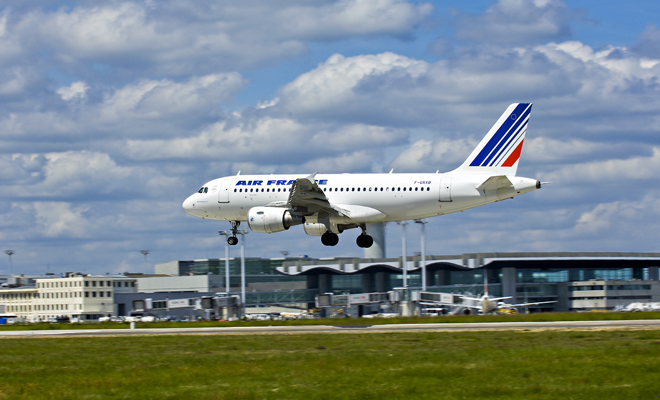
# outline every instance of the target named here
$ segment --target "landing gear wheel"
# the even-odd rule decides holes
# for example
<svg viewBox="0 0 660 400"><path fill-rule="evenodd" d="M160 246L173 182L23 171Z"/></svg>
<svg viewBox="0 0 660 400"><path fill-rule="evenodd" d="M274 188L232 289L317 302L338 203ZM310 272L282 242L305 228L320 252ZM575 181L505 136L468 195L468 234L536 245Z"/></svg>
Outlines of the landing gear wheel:
<svg viewBox="0 0 660 400"><path fill-rule="evenodd" d="M373 239L370 235L362 234L357 237L356 242L358 246L358 247L365 248L370 248L373 244Z"/></svg>
<svg viewBox="0 0 660 400"><path fill-rule="evenodd" d="M236 236L240 225L240 221L230 221L232 228L231 227L232 236L227 237L227 242L228 244L233 246L237 244L238 244L238 239Z"/></svg>
<svg viewBox="0 0 660 400"><path fill-rule="evenodd" d="M337 234L331 232L327 232L322 235L321 240L324 245L329 246L334 246L338 244L339 240L339 238Z"/></svg>

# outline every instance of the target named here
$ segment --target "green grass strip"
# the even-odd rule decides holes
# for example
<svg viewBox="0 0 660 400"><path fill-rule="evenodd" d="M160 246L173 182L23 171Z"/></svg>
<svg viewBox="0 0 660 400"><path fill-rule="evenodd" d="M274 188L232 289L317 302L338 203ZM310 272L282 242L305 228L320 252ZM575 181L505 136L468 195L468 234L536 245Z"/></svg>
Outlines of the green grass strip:
<svg viewBox="0 0 660 400"><path fill-rule="evenodd" d="M630 331L439 332L364 334L189 336L58 338L0 339L0 399L344 399L599 399L653 399L660 395L660 330L634 330Z"/></svg>

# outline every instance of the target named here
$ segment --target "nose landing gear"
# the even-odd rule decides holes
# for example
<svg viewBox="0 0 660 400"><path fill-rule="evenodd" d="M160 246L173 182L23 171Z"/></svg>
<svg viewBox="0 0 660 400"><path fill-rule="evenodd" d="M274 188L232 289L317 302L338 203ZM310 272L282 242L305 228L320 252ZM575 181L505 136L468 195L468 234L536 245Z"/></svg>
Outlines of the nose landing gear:
<svg viewBox="0 0 660 400"><path fill-rule="evenodd" d="M227 241L228 244L233 246L237 244L238 244L239 241L237 237L237 232L240 225L240 221L230 221L232 228L231 227L232 236L228 236Z"/></svg>

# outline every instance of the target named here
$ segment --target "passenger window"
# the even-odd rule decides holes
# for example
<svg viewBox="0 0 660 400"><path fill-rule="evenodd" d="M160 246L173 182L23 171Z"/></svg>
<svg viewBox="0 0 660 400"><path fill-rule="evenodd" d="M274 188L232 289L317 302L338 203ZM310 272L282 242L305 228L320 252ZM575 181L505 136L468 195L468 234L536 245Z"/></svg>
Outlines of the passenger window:
<svg viewBox="0 0 660 400"><path fill-rule="evenodd" d="M355 191L355 188L351 188L351 191Z"/></svg>
<svg viewBox="0 0 660 400"><path fill-rule="evenodd" d="M234 192L237 192L237 189L234 189Z"/></svg>
<svg viewBox="0 0 660 400"><path fill-rule="evenodd" d="M360 190L360 188L357 188L358 193Z"/></svg>
<svg viewBox="0 0 660 400"><path fill-rule="evenodd" d="M415 191L418 191L418 187L415 187Z"/></svg>

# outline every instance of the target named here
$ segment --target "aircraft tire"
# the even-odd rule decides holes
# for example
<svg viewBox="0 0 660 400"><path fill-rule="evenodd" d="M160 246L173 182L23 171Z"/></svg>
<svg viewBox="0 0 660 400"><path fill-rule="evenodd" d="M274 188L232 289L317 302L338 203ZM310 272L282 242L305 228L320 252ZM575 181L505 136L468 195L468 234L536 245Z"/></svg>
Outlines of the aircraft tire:
<svg viewBox="0 0 660 400"><path fill-rule="evenodd" d="M339 238L337 234L331 232L327 232L322 235L321 240L324 245L329 246L334 246L338 244L339 240Z"/></svg>
<svg viewBox="0 0 660 400"><path fill-rule="evenodd" d="M363 248L370 248L373 244L373 239L370 235L362 234L357 237L356 242L357 246Z"/></svg>
<svg viewBox="0 0 660 400"><path fill-rule="evenodd" d="M227 238L227 243L232 246L238 244L238 238L235 236L231 236Z"/></svg>

